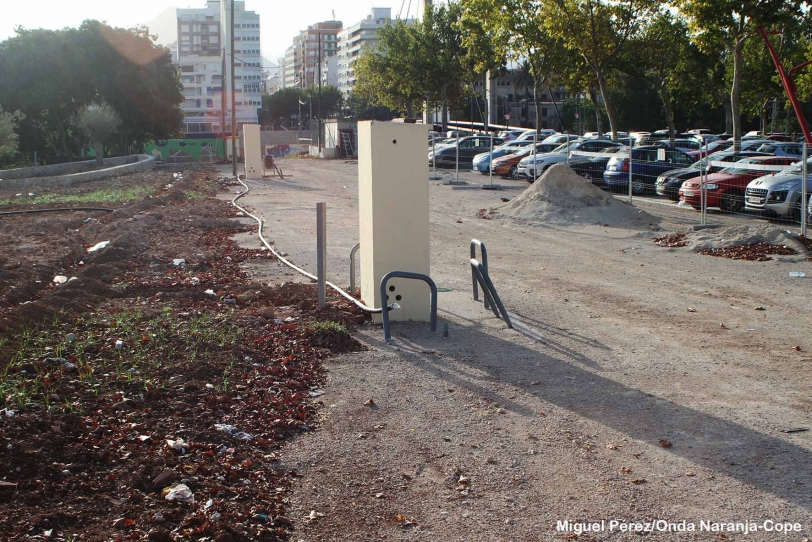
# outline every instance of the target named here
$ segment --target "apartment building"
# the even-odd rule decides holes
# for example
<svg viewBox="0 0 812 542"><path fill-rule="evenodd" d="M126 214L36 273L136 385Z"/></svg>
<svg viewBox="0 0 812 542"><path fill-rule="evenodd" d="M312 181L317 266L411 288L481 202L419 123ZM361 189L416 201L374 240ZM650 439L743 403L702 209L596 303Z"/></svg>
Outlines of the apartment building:
<svg viewBox="0 0 812 542"><path fill-rule="evenodd" d="M236 120L238 124L257 123L264 77L262 73L260 47L260 17L255 12L245 10L245 1L223 0L208 0L204 8L177 9L178 37L178 52L177 61L180 67L185 100L182 106L184 113L184 131L187 135L231 133L231 90L230 84L231 54L231 4L234 3L234 64ZM225 71L222 65L225 57ZM225 96L225 109L222 103Z"/></svg>
<svg viewBox="0 0 812 542"><path fill-rule="evenodd" d="M351 92L355 84L354 64L366 46L373 46L377 41L377 30L391 23L391 8L372 8L371 12L365 19L347 27L338 34L338 54L337 77L337 87L346 95ZM405 24L410 25L415 22L415 19L407 19Z"/></svg>
<svg viewBox="0 0 812 542"><path fill-rule="evenodd" d="M319 79L319 72L325 70L329 59L338 53L338 34L343 28L342 22L333 20L317 23L300 32L294 39L292 45L286 50L283 68L284 75L283 82L284 88L307 88L318 85ZM321 46L321 54L319 54L319 46Z"/></svg>

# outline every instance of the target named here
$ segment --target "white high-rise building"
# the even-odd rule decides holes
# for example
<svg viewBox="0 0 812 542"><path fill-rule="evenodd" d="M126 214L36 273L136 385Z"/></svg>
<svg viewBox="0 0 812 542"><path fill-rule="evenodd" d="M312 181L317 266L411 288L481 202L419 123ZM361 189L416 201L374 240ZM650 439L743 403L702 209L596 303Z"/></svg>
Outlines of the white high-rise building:
<svg viewBox="0 0 812 542"><path fill-rule="evenodd" d="M231 90L230 86L231 46L231 3L234 2L234 60L236 115L237 124L258 123L257 111L261 106L263 76L261 72L260 29L259 15L252 11L245 11L245 1L223 0L208 0L204 9L177 9L178 39L178 60L181 70L185 101L182 107L185 113L184 130L186 134L231 134ZM225 71L222 65L225 57Z"/></svg>
<svg viewBox="0 0 812 542"><path fill-rule="evenodd" d="M352 90L356 81L354 70L354 65L365 46L372 46L378 41L377 34L378 29L391 23L391 8L373 8L369 16L365 19L342 30L338 35L338 51L337 84L338 89L347 96ZM416 19L408 19L404 21L408 26L414 23Z"/></svg>

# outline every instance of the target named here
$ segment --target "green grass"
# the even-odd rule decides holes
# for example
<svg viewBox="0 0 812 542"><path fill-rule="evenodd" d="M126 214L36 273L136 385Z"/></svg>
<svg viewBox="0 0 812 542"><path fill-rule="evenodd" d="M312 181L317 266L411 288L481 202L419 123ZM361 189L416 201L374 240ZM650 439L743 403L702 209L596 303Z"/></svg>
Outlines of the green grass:
<svg viewBox="0 0 812 542"><path fill-rule="evenodd" d="M184 193L188 199L207 199L211 197L209 194L195 190L184 190Z"/></svg>
<svg viewBox="0 0 812 542"><path fill-rule="evenodd" d="M69 411L81 407L81 394L98 393L106 382L114 381L140 385L145 389L158 384L155 377L175 365L187 369L189 362L214 362L221 367L222 381L219 388L226 393L233 382L235 362L240 359L244 333L241 328L229 322L227 315L192 314L180 317L168 306L159 313L148 316L134 310L102 316L94 315L68 323L55 318L35 327L25 329L20 333L18 342L6 358L0 361L0 408L7 406L15 408L62 406ZM75 365L75 372L65 372L64 362L48 365L41 362L46 358L65 358ZM75 331L75 341L65 342L65 333ZM113 345L118 338L124 342L124 347L117 351ZM8 341L1 339L0 346L9 346Z"/></svg>
<svg viewBox="0 0 812 542"><path fill-rule="evenodd" d="M56 193L37 195L33 197L23 196L0 200L0 206L6 206L16 204L47 205L60 204L102 204L138 200L154 192L154 188L149 186L134 186L132 187L125 187L101 189L83 193Z"/></svg>

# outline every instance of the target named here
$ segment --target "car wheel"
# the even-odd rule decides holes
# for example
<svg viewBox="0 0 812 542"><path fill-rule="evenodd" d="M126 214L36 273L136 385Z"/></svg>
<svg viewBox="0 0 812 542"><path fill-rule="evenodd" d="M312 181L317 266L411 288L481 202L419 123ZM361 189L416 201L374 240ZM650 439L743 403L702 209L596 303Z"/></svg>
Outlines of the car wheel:
<svg viewBox="0 0 812 542"><path fill-rule="evenodd" d="M514 166L509 170L508 177L515 180L518 180L520 177L516 166Z"/></svg>
<svg viewBox="0 0 812 542"><path fill-rule="evenodd" d="M592 177L587 173L582 173L580 176L586 180L587 182L592 183Z"/></svg>
<svg viewBox="0 0 812 542"><path fill-rule="evenodd" d="M790 215L791 220L794 222L801 223L801 209L798 201L797 203L792 204Z"/></svg>
<svg viewBox="0 0 812 542"><path fill-rule="evenodd" d="M646 188L646 184L638 179L634 179L632 183L632 190L633 194L637 195L641 195L645 192Z"/></svg>
<svg viewBox="0 0 812 542"><path fill-rule="evenodd" d="M731 190L724 193L721 200L720 207L722 211L732 213L738 213L743 209L744 203L743 198L740 192L736 190Z"/></svg>

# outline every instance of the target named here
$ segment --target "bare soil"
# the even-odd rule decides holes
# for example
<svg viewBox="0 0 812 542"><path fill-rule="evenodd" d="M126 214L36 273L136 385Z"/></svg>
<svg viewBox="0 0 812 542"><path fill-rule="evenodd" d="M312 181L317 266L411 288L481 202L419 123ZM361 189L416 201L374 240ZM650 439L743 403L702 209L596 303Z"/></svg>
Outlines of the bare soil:
<svg viewBox="0 0 812 542"><path fill-rule="evenodd" d="M293 521L287 518L286 497L297 473L279 468L279 444L291 436L317 427L318 387L323 379L322 361L333 353L362 349L347 333L365 318L344 301L332 300L326 309L318 310L315 287L308 284L271 284L252 281L245 271L248 262L271 262L267 251L239 248L229 237L256 228L239 223L232 206L214 197L227 186L213 169L193 168L129 176L81 188L82 192L115 185L150 187L147 198L113 204L115 213L60 212L0 217L0 464L0 540L286 540ZM111 241L106 248L90 254L87 249L101 241ZM193 498L167 500L184 488ZM57 274L71 279L60 285L52 281ZM56 194L82 193L60 188Z"/></svg>

